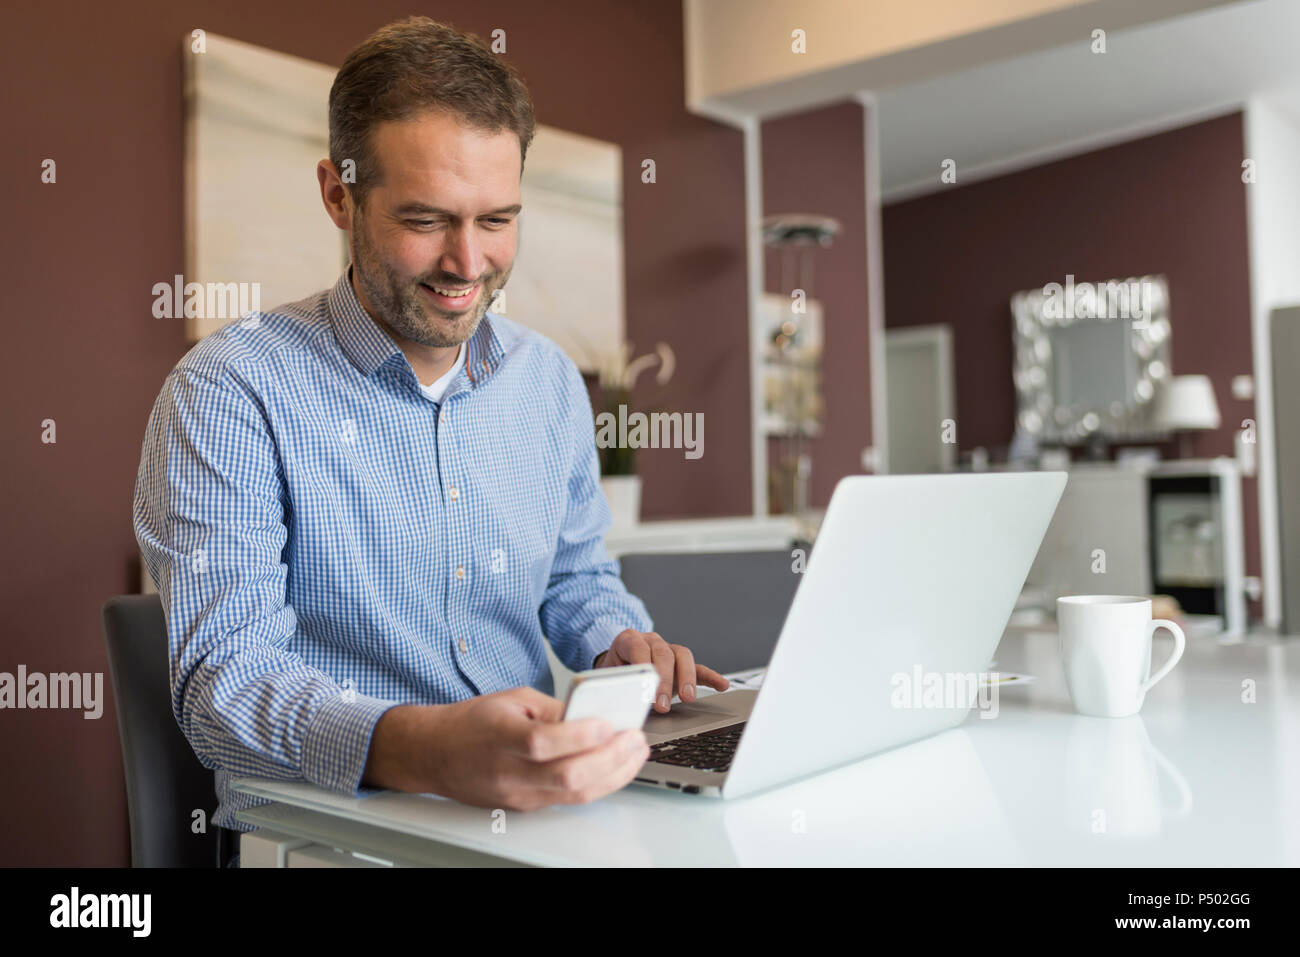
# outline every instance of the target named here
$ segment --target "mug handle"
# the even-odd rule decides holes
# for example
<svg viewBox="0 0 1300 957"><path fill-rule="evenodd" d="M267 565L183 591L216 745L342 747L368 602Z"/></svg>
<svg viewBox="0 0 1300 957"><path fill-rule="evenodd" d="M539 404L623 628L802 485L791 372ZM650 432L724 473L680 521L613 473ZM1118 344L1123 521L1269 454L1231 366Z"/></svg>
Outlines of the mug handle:
<svg viewBox="0 0 1300 957"><path fill-rule="evenodd" d="M1159 670L1144 682L1140 689L1140 694L1144 694L1171 671L1180 659L1185 649L1185 636L1180 626L1170 620L1154 619L1147 624L1147 640L1150 641L1156 630L1163 627L1172 633L1177 644L1171 656Z"/></svg>

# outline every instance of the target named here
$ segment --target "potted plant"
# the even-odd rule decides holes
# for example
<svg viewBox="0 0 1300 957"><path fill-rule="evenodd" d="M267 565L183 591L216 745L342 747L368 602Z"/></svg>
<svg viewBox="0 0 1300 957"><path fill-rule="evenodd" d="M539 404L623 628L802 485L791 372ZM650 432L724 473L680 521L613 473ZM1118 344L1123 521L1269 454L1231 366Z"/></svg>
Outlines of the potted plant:
<svg viewBox="0 0 1300 957"><path fill-rule="evenodd" d="M631 409L631 391L642 372L657 364L656 381L661 385L668 382L675 370L675 356L667 343L659 342L654 352L632 359L633 344L629 342L618 352L607 355L597 366L600 397L597 423L606 415L625 421ZM609 442L601 440L601 429L597 427L597 445L601 468L601 485L612 513L614 527L634 526L639 520L642 482L635 470L636 447L621 441Z"/></svg>

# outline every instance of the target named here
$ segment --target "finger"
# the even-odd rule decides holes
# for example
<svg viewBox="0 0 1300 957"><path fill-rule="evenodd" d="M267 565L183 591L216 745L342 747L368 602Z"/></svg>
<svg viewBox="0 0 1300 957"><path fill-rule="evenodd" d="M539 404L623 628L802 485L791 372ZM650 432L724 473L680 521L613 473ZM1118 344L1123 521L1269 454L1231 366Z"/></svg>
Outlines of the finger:
<svg viewBox="0 0 1300 957"><path fill-rule="evenodd" d="M611 793L624 787L631 783L640 772L650 757L650 748L648 743L633 752L624 766L614 776L613 785L607 793Z"/></svg>
<svg viewBox="0 0 1300 957"><path fill-rule="evenodd" d="M623 731L616 734L598 746L581 753L568 755L550 761L533 764L525 769L533 786L551 792L550 798L551 802L568 800L572 794L623 764L638 743L637 736L643 737L640 732Z"/></svg>
<svg viewBox="0 0 1300 957"><path fill-rule="evenodd" d="M697 681L713 688L718 691L725 691L729 687L730 681L719 673L712 669L702 665L695 665Z"/></svg>
<svg viewBox="0 0 1300 957"><path fill-rule="evenodd" d="M669 711L671 698L674 693L673 680L676 662L672 647L657 634L649 633L646 637L650 650L653 663L660 679L656 694L655 709L662 713Z"/></svg>
<svg viewBox="0 0 1300 957"><path fill-rule="evenodd" d="M676 692L683 702L696 700L696 668L692 652L683 645L670 645L675 657L675 682Z"/></svg>
<svg viewBox="0 0 1300 957"><path fill-rule="evenodd" d="M638 664L651 663L652 659L651 648L647 641L648 634L634 632L635 637L624 642L620 659L627 664ZM611 646L611 656L613 653L613 646Z"/></svg>
<svg viewBox="0 0 1300 957"><path fill-rule="evenodd" d="M642 731L630 730L619 734L606 745L590 752L550 763L548 783L555 794L554 800L559 803L574 804L587 803L626 785L644 764L650 752Z"/></svg>
<svg viewBox="0 0 1300 957"><path fill-rule="evenodd" d="M591 717L568 721L535 721L524 718L519 722L507 718L508 739L514 752L530 762L544 763L592 750L605 744L616 734L607 719Z"/></svg>

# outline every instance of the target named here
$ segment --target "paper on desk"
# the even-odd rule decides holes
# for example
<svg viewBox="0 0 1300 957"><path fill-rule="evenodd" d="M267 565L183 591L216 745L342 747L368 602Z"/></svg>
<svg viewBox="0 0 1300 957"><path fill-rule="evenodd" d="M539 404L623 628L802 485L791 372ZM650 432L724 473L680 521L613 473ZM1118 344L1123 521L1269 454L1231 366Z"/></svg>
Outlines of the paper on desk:
<svg viewBox="0 0 1300 957"><path fill-rule="evenodd" d="M1001 685L1030 683L1036 680L1035 676L1024 674L1005 672L990 672L982 677L982 684L987 685L997 684Z"/></svg>
<svg viewBox="0 0 1300 957"><path fill-rule="evenodd" d="M759 668L724 675L733 686L748 689L755 689L761 686L766 669Z"/></svg>

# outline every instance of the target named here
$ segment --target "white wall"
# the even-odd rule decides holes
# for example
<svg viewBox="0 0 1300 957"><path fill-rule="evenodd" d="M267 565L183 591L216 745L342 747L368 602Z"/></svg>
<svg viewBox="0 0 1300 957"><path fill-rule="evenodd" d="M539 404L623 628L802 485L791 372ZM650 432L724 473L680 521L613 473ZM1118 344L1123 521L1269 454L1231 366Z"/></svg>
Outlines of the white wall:
<svg viewBox="0 0 1300 957"><path fill-rule="evenodd" d="M845 98L860 90L877 90L1073 41L1087 42L1094 27L1114 31L1237 1L1231 0L786 0L683 0L687 107L705 115L745 113L767 117ZM792 31L805 31L806 52L792 52Z"/></svg>
<svg viewBox="0 0 1300 957"><path fill-rule="evenodd" d="M1247 207L1256 393L1260 518L1264 615L1266 623L1275 626L1280 622L1280 572L1278 516L1273 427L1271 356L1267 334L1270 311L1276 307L1300 304L1300 89L1257 97L1247 103L1245 113L1245 159L1254 160L1255 181L1247 186Z"/></svg>

